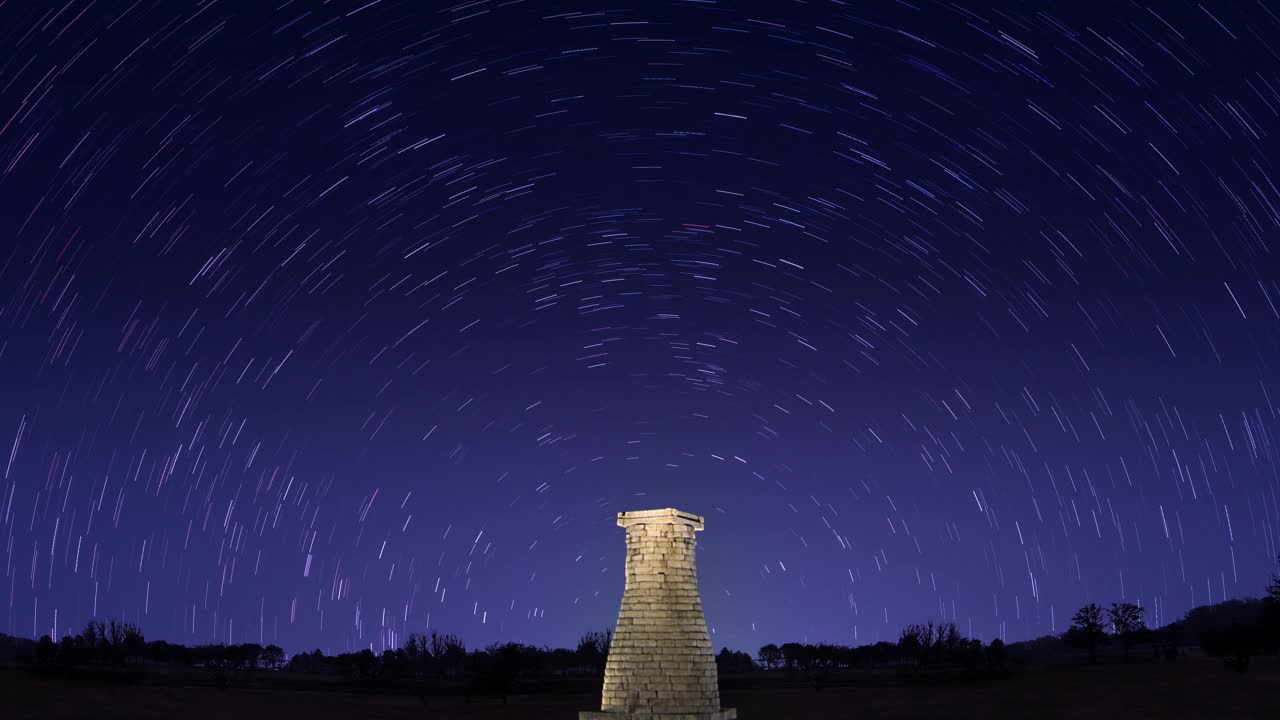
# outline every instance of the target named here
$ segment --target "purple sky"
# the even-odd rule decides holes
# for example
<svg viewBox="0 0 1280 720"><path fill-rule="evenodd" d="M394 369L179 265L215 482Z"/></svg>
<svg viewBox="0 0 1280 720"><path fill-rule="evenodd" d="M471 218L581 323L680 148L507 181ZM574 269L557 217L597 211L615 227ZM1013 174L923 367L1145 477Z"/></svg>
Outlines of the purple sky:
<svg viewBox="0 0 1280 720"><path fill-rule="evenodd" d="M1061 630L1080 603L1132 600L1166 623L1196 604L1260 593L1280 543L1276 467L1280 345L1280 153L1280 19L1262 3L1016 3L1017 10L968 10L949 2L470 2L447 8L404 0L250 3L66 2L0 5L0 434L5 633L77 633L91 616L124 618L171 642L275 642L290 650L394 647L411 631L442 628L476 646L499 640L558 645L613 623L622 589L624 540L616 511L672 506L707 516L698 569L714 643L745 649L791 640L865 643L894 638L906 622L953 619L967 635L1015 640Z"/></svg>

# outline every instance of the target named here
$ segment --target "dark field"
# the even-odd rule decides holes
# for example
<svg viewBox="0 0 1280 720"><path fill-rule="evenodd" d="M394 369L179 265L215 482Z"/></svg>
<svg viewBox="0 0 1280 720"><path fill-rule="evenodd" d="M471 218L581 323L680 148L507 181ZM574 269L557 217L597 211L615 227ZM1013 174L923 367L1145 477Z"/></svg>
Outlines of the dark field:
<svg viewBox="0 0 1280 720"><path fill-rule="evenodd" d="M1216 720L1280 718L1280 662L1269 658L1256 660L1247 674L1234 674L1215 661L1190 659L1171 664L1141 663L1070 667L1014 674L1001 681L933 687L909 687L891 684L871 685L865 676L860 685L830 686L819 691L788 682L781 672L725 678L724 706L738 708L742 720L830 718L888 719L899 718L1006 718L1067 719L1212 718ZM142 684L130 686L72 683L32 675L20 670L0 670L0 718L53 720L65 718L209 720L367 718L514 720L539 718L573 720L577 710L592 708L599 698L584 691L511 696L505 706L493 698L434 697L425 701L413 696L353 693L332 689L300 689L261 679L255 686L228 689L164 683L152 674Z"/></svg>

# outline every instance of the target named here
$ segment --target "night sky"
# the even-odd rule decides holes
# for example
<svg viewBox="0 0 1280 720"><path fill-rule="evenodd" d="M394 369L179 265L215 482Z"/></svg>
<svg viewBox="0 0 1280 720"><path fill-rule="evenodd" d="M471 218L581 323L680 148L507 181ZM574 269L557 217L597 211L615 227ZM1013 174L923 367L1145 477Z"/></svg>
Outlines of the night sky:
<svg viewBox="0 0 1280 720"><path fill-rule="evenodd" d="M1280 145L1280 14L1264 2L757 2L541 2L295 1L9 0L0 10L0 458L5 632L26 636L76 634L91 616L138 622L150 640L277 643L289 650L387 648L426 628L455 632L473 647L500 640L563 646L614 622L623 585L624 536L617 511L673 506L706 516L698 568L713 644L751 650L771 641L874 643L924 619L954 621L967 636L1016 640L1063 630L1079 604L1132 600L1163 624L1195 605L1260 594L1280 543L1276 464L1280 373Z"/></svg>

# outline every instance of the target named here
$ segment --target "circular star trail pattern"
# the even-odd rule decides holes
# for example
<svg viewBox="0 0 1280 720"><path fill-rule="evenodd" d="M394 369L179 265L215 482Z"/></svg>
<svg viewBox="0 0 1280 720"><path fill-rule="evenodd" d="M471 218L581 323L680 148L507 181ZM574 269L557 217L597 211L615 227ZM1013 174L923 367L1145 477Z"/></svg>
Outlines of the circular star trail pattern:
<svg viewBox="0 0 1280 720"><path fill-rule="evenodd" d="M972 637L1020 639L1060 630L1080 603L1131 600L1165 623L1194 605L1259 593L1277 549L1276 406L1280 391L1280 183L1273 160L1280 107L1280 19L1265 3L1019 3L1016 9L948 3L468 2L448 7L397 0L262 3L67 2L0 7L0 218L0 424L5 436L0 504L7 633L75 633L91 615L137 621L149 636L183 642L276 642L291 650L391 647L426 627L459 633L471 646L502 640L561 645L613 621L622 587L623 542L616 511L673 505L708 516L698 563L714 643L746 649L788 640L873 643L927 617L955 622Z"/></svg>

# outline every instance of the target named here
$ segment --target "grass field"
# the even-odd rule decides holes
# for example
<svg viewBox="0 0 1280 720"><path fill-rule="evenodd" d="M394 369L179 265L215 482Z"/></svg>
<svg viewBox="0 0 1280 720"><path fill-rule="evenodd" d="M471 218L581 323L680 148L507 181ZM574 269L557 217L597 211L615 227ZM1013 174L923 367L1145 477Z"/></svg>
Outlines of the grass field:
<svg viewBox="0 0 1280 720"><path fill-rule="evenodd" d="M1004 679L980 684L909 687L891 683L830 686L818 691L787 681L781 672L726 678L723 705L738 708L741 720L850 718L884 720L904 718L973 719L1016 718L1090 720L1164 718L1211 718L1215 720L1275 720L1280 718L1280 662L1270 658L1256 661L1248 674L1234 674L1215 661L1189 658L1174 664L1140 663L1069 667L1013 674ZM577 710L595 708L599 699L586 693L546 693L510 696L505 706L497 700L471 701L456 696L421 699L411 696L300 689L262 680L252 687L217 688L165 683L153 674L141 685L119 686L67 683L12 669L0 672L0 718L7 720L93 718L102 720L156 718L183 720L246 720L266 717L287 720L323 720L334 718L445 720L460 718L479 720L575 719Z"/></svg>

